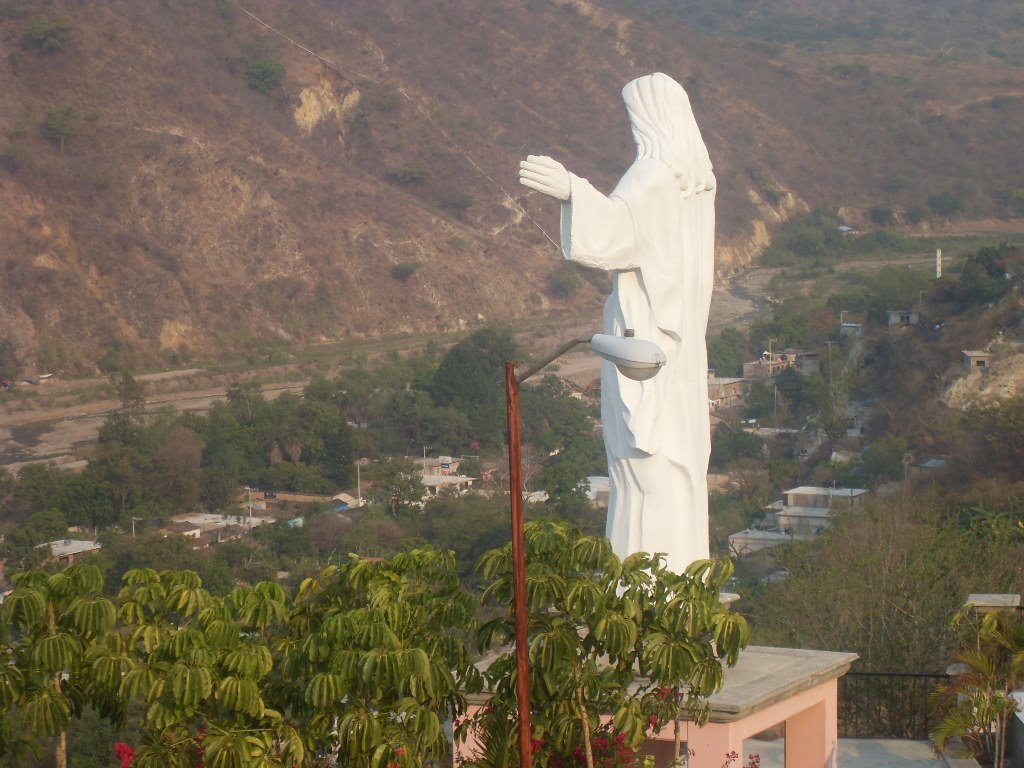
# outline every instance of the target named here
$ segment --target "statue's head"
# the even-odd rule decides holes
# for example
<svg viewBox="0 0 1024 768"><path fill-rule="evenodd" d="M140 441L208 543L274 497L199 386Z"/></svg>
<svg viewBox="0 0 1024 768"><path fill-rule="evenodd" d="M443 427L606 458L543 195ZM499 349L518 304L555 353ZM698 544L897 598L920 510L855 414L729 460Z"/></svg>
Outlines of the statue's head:
<svg viewBox="0 0 1024 768"><path fill-rule="evenodd" d="M688 96L680 84L666 74L656 73L633 80L624 87L622 92L637 146L638 158L651 157L666 163L677 177L681 190L688 195L714 188L715 181L709 156L692 112Z"/></svg>

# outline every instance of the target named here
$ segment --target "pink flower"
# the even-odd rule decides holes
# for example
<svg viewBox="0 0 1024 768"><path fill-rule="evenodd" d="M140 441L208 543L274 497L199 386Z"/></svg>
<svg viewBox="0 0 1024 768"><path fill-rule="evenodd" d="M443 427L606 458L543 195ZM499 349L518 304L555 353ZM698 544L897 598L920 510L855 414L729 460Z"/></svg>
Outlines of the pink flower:
<svg viewBox="0 0 1024 768"><path fill-rule="evenodd" d="M114 753L115 757L120 763L120 768L131 768L135 755L135 750L127 744L122 742L114 743Z"/></svg>

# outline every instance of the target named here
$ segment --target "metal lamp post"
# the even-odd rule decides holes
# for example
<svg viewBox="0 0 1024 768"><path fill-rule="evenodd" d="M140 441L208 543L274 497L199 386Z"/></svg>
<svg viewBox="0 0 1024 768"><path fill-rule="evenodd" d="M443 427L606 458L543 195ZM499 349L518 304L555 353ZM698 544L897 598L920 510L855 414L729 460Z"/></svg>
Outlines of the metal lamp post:
<svg viewBox="0 0 1024 768"><path fill-rule="evenodd" d="M528 616L527 612L521 426L519 402L519 387L526 380L577 345L587 343L601 357L615 364L621 374L635 380L645 380L654 376L668 361L663 351L653 342L634 338L632 330L627 330L622 337L600 334L577 337L556 350L517 376L514 361L505 361L506 380L512 545L514 631L516 649L518 736L521 768L532 768L529 667L528 656Z"/></svg>

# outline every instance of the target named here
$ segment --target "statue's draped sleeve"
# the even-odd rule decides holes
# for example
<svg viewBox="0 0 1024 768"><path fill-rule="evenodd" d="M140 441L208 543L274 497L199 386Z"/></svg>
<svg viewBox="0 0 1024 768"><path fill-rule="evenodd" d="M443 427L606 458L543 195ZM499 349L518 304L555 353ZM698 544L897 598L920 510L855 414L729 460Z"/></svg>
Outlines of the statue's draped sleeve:
<svg viewBox="0 0 1024 768"><path fill-rule="evenodd" d="M561 226L562 248L566 258L582 265L611 272L614 276L614 287L605 312L605 332L618 335L628 328L639 338L655 341L670 357L669 368L675 368L676 338L661 328L645 279L645 272L657 266L663 277L674 268L661 265L665 257L659 254L658 230L666 225L660 221L652 233L645 222L648 207L661 212L666 196L670 201L677 197L675 182L666 166L656 161L641 161L634 164L609 196L602 195L586 180L571 176L571 199L562 206ZM663 438L659 420L672 376L662 374L649 381L639 382L624 377L610 365L605 365L602 376L602 397L618 405L609 411L610 417L622 420L621 436L631 447L650 453L657 451Z"/></svg>
<svg viewBox="0 0 1024 768"><path fill-rule="evenodd" d="M561 227L561 246L566 258L582 265L608 271L630 269L638 266L635 257L635 242L631 212L624 200L614 194L609 197L599 192L585 179L571 175L571 199L562 204Z"/></svg>

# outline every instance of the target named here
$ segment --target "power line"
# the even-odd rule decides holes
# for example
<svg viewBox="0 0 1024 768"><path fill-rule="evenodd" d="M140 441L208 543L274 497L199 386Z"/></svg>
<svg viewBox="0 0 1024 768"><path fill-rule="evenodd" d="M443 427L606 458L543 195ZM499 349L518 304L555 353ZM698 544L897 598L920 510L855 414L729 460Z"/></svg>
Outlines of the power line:
<svg viewBox="0 0 1024 768"><path fill-rule="evenodd" d="M439 132L452 147L485 179L501 192L523 216L531 222L556 249L560 250L560 246L514 197L499 183L494 179L461 147L457 141L424 110L410 94L397 86L393 88L406 99L409 103L435 130ZM355 77L382 87L387 87L372 77L354 70L346 69L298 42L272 26L245 8L240 6L240 10L269 31L287 41L304 52L314 57L346 78Z"/></svg>

